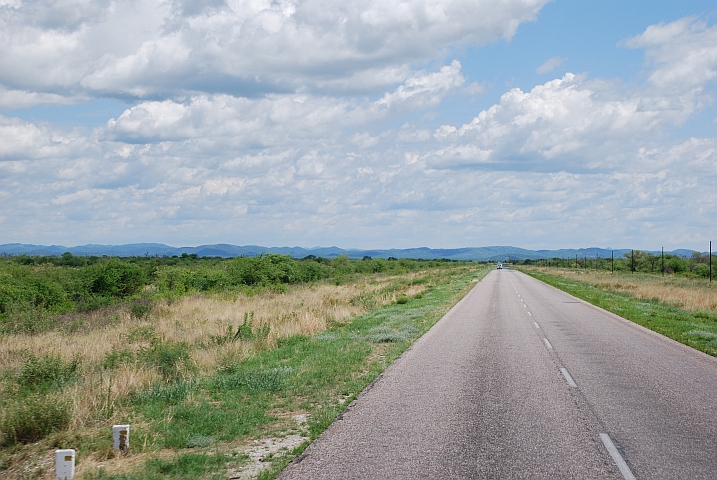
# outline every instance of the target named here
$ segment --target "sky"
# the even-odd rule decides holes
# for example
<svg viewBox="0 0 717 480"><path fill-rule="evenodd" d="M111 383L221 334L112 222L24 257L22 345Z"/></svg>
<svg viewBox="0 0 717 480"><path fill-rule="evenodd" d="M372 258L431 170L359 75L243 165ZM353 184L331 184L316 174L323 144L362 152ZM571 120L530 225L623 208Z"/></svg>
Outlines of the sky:
<svg viewBox="0 0 717 480"><path fill-rule="evenodd" d="M292 1L228 0L0 0L0 242L67 245L157 242L177 246L223 243L244 245L363 248L455 247L501 245L548 249L584 247L705 250L717 234L717 8L713 1L431 0Z"/></svg>

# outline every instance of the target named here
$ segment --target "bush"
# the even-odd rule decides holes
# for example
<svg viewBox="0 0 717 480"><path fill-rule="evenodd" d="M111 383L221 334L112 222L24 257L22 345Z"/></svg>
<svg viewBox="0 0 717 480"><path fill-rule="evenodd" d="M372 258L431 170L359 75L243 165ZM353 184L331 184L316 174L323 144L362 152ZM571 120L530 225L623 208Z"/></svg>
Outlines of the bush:
<svg viewBox="0 0 717 480"><path fill-rule="evenodd" d="M105 264L98 264L87 267L87 271L89 286L89 290L93 293L102 296L123 298L137 293L146 283L146 279L144 270L136 264L124 262L113 259Z"/></svg>
<svg viewBox="0 0 717 480"><path fill-rule="evenodd" d="M135 354L132 350L128 349L118 350L113 349L112 351L106 352L104 360L101 364L102 368L107 369L113 369L117 368L120 364L132 364L135 360Z"/></svg>
<svg viewBox="0 0 717 480"><path fill-rule="evenodd" d="M703 263L699 263L694 266L692 270L692 273L697 276L700 277L704 278L708 278L709 276L710 271L709 264Z"/></svg>
<svg viewBox="0 0 717 480"><path fill-rule="evenodd" d="M16 378L19 385L31 389L45 389L54 386L61 386L76 377L79 369L80 361L78 356L73 357L71 361L65 361L58 355L49 354L39 357L33 355L29 355L20 368Z"/></svg>
<svg viewBox="0 0 717 480"><path fill-rule="evenodd" d="M2 331L9 334L19 334L34 335L48 331L54 327L54 323L51 318L42 307L29 307L11 313L2 327Z"/></svg>
<svg viewBox="0 0 717 480"><path fill-rule="evenodd" d="M151 340L151 347L140 350L139 357L145 364L156 367L165 380L169 381L181 378L183 370L190 370L192 367L191 363L190 348L186 342L174 343L166 343L156 338Z"/></svg>
<svg viewBox="0 0 717 480"><path fill-rule="evenodd" d="M24 444L38 441L53 432L62 430L68 426L71 418L69 405L56 396L35 394L26 397L6 409L0 421L0 443L5 445Z"/></svg>
<svg viewBox="0 0 717 480"><path fill-rule="evenodd" d="M296 283L304 280L302 273L312 276L318 275L319 270L314 267L308 267L303 273L298 266L298 262L291 259L289 255L271 254L252 258L237 258L229 262L228 270L231 281L236 285L241 284L252 286L255 285L262 285L266 286L281 283Z"/></svg>
<svg viewBox="0 0 717 480"><path fill-rule="evenodd" d="M46 269L10 267L4 272L0 272L0 315L36 307L55 311L65 306L68 301L67 295L60 284L53 279L48 277L51 270Z"/></svg>
<svg viewBox="0 0 717 480"><path fill-rule="evenodd" d="M130 316L138 320L148 317L151 312L153 308L152 302L148 300L135 300L130 306Z"/></svg>

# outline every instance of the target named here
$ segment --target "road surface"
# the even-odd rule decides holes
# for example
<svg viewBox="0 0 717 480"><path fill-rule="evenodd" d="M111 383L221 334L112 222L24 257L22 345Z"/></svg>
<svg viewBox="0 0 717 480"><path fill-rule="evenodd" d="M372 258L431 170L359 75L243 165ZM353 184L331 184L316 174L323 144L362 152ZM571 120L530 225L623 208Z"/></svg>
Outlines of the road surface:
<svg viewBox="0 0 717 480"><path fill-rule="evenodd" d="M495 270L485 277L463 300L395 362L279 478L283 479L552 478L597 479L717 479L717 359L688 348L513 270Z"/></svg>

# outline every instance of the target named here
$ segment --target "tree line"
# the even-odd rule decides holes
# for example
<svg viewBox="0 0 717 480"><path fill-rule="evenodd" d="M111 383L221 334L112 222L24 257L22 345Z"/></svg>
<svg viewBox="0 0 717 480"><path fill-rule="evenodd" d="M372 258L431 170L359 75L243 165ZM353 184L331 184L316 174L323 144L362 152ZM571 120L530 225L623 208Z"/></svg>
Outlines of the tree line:
<svg viewBox="0 0 717 480"><path fill-rule="evenodd" d="M599 270L606 270L620 272L630 272L675 275L688 277L709 278L710 272L710 255L694 251L690 257L684 257L672 254L655 254L639 250L623 253L621 258L602 257L596 256L581 256L565 258L555 258L534 260L527 259L517 263L529 265L552 266L566 268L577 268Z"/></svg>
<svg viewBox="0 0 717 480"><path fill-rule="evenodd" d="M286 255L273 254L225 259L217 257L198 257L194 254L169 257L120 257L74 256L68 252L60 256L30 256L0 257L0 329L15 317L31 314L45 316L91 311L137 298L149 298L153 300L197 293L266 288L284 291L287 285L325 280L341 283L356 275L376 273L401 273L445 265L442 260L374 259L351 260L345 255L330 259L312 256L299 260Z"/></svg>

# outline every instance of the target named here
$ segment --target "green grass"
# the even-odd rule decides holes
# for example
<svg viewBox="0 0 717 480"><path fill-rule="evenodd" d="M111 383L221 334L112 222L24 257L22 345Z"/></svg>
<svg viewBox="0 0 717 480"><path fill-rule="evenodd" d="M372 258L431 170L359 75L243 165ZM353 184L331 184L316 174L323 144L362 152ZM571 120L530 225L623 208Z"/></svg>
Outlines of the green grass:
<svg viewBox="0 0 717 480"><path fill-rule="evenodd" d="M148 460L141 472L128 474L108 475L102 470L85 477L91 479L132 480L156 480L169 478L177 480L194 480L198 478L204 478L220 480L226 478L227 468L233 465L237 465L246 460L245 456L233 454L226 455L215 450L201 453L183 453L168 459L161 458Z"/></svg>
<svg viewBox="0 0 717 480"><path fill-rule="evenodd" d="M60 398L52 394L45 394L33 393L22 397L21 401L16 402L3 406L2 418L0 416L0 446L10 446L19 443L25 444L35 442L54 432L63 430L70 422L70 406Z"/></svg>
<svg viewBox="0 0 717 480"><path fill-rule="evenodd" d="M656 299L652 300L639 299L622 292L616 292L571 279L565 279L534 270L523 269L524 273L599 307L698 350L717 357L717 317L705 312L690 312L660 302Z"/></svg>
<svg viewBox="0 0 717 480"><path fill-rule="evenodd" d="M234 442L269 436L280 436L298 429L290 415L303 412L309 415L303 434L314 440L329 426L354 398L419 337L431 327L475 284L472 280L486 275L490 269L462 268L448 273L440 284L432 286L421 294L386 307L374 310L347 323L334 323L329 330L313 336L296 336L280 341L278 345L240 363L230 365L206 377L189 380L167 376L168 382L154 388L139 392L130 398L137 416L126 420L131 423L141 418L142 422L133 428L133 452L173 449L179 453L174 459L148 460L141 469L123 476L106 477L101 471L90 474L85 478L115 478L128 480L138 478L224 478L228 464L241 464L245 459L221 453L222 442ZM275 478L288 463L305 449L308 441L293 450L273 456L259 478L263 480ZM167 355L172 360L181 361L181 355ZM189 448L197 453L183 453Z"/></svg>

